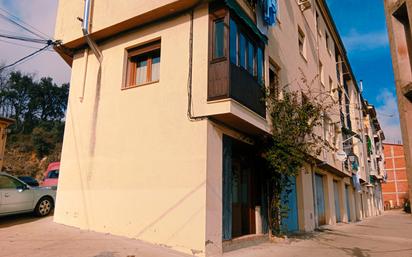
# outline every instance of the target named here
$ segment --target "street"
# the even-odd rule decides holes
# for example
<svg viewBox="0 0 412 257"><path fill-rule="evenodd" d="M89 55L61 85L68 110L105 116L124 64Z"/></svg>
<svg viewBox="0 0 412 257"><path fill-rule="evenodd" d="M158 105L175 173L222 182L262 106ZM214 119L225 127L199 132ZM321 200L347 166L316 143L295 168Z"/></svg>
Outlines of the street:
<svg viewBox="0 0 412 257"><path fill-rule="evenodd" d="M280 243L266 243L225 253L224 257L257 256L280 256L284 257L301 256L309 257L314 256L342 257L346 256L363 257L407 257L412 256L412 216L398 211L390 211L381 216L368 218L362 222L325 227L322 232L317 232L307 235L302 238L292 238ZM186 256L161 246L153 245L136 240L111 235L85 231L53 223L51 217L40 219L35 218L30 215L18 215L0 218L0 252L1 257L79 257L122 257Z"/></svg>

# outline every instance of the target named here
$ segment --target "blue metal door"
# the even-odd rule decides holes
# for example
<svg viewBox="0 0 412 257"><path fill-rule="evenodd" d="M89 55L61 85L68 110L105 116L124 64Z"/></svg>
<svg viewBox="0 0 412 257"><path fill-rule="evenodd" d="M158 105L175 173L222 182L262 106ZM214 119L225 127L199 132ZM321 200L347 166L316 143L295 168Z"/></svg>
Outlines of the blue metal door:
<svg viewBox="0 0 412 257"><path fill-rule="evenodd" d="M348 219L348 223L351 219L350 214L351 213L350 209L349 192L349 186L347 185L345 185L345 191L346 207Z"/></svg>
<svg viewBox="0 0 412 257"><path fill-rule="evenodd" d="M334 189L334 196L335 208L336 222L341 222L340 207L339 190L338 183L337 181L333 181Z"/></svg>
<svg viewBox="0 0 412 257"><path fill-rule="evenodd" d="M290 183L289 194L287 195L288 192L283 191L282 196L282 202L285 202L287 207L287 217L283 218L282 221L282 230L285 232L295 232L299 230L298 221L298 213L297 200L296 181L296 177L290 176L289 179Z"/></svg>
<svg viewBox="0 0 412 257"><path fill-rule="evenodd" d="M325 210L324 191L323 180L323 176L319 174L315 174L315 186L316 200L317 212L316 216L319 227L321 225L325 225L326 223Z"/></svg>

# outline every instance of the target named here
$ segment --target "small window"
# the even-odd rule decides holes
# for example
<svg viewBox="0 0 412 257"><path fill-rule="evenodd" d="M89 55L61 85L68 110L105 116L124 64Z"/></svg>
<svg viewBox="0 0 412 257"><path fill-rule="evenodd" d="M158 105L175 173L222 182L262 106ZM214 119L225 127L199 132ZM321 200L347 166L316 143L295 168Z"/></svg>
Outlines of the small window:
<svg viewBox="0 0 412 257"><path fill-rule="evenodd" d="M333 96L333 92L334 86L333 85L333 81L331 77L329 77L329 84L328 93L332 96Z"/></svg>
<svg viewBox="0 0 412 257"><path fill-rule="evenodd" d="M24 186L24 184L17 180L7 176L2 176L1 174L0 179L0 189L15 189Z"/></svg>
<svg viewBox="0 0 412 257"><path fill-rule="evenodd" d="M325 33L326 47L329 53L331 53L330 44L330 37L328 33L326 31Z"/></svg>
<svg viewBox="0 0 412 257"><path fill-rule="evenodd" d="M280 95L280 68L276 65L271 63L270 65L269 74L269 92L272 96L279 97Z"/></svg>
<svg viewBox="0 0 412 257"><path fill-rule="evenodd" d="M237 65L238 63L238 50L237 52L238 46L237 48L238 42L238 31L237 24L232 20L234 19L230 19L230 40L229 38L230 44L230 60L233 64Z"/></svg>
<svg viewBox="0 0 412 257"><path fill-rule="evenodd" d="M325 86L324 77L324 70L322 62L319 62L319 73L321 85L324 89Z"/></svg>
<svg viewBox="0 0 412 257"><path fill-rule="evenodd" d="M245 69L246 69L246 39L242 32L241 34L240 32L239 37L239 65Z"/></svg>
<svg viewBox="0 0 412 257"><path fill-rule="evenodd" d="M225 53L224 48L225 50L224 43L224 32L225 26L223 18L218 20L214 21L214 48L213 55L214 59L216 59L221 58L225 56Z"/></svg>
<svg viewBox="0 0 412 257"><path fill-rule="evenodd" d="M337 70L337 80L340 85L341 83L341 78L342 70L341 72L342 66L342 59L339 54L338 56L337 54L336 72Z"/></svg>
<svg viewBox="0 0 412 257"><path fill-rule="evenodd" d="M53 170L49 172L47 176L47 178L52 179L57 179L59 176L59 170Z"/></svg>
<svg viewBox="0 0 412 257"><path fill-rule="evenodd" d="M252 42L251 41L247 41L247 61L247 68L249 72L253 77L255 74L254 66L255 62L254 55L255 57L255 48Z"/></svg>
<svg viewBox="0 0 412 257"><path fill-rule="evenodd" d="M301 29L302 28L298 28L298 39L299 51L302 56L306 58L305 41L305 35Z"/></svg>
<svg viewBox="0 0 412 257"><path fill-rule="evenodd" d="M160 40L152 43L135 48L128 51L128 63L127 80L125 88L132 87L145 84L159 81L160 77Z"/></svg>
<svg viewBox="0 0 412 257"><path fill-rule="evenodd" d="M259 84L263 85L264 83L264 71L263 73L264 67L264 61L263 50L261 48L257 48L257 77Z"/></svg>

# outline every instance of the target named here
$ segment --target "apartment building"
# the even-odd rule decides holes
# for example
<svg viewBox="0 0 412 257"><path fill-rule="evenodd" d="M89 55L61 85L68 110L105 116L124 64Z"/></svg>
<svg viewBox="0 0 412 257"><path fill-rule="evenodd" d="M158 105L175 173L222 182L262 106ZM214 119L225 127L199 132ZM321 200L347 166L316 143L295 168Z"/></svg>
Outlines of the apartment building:
<svg viewBox="0 0 412 257"><path fill-rule="evenodd" d="M334 147L325 149L318 157L316 168L308 165L293 180L293 189L289 196L289 216L284 222L289 232L312 231L321 225L356 221L377 213L376 190L382 179L378 172L372 184L370 177L371 170L366 142L366 130L374 138L373 130L364 128L369 110L349 64L343 44L324 1L273 1L269 7L262 1L231 0L219 1L172 0L154 1L135 1L125 0L120 3L107 0L81 2L60 0L54 37L62 41L62 46L55 48L72 68L72 73L56 207L54 218L56 222L77 227L136 238L195 255L210 256L224 252L229 245L248 237L268 235L267 174L255 142L261 136L270 134L269 118L263 98L264 88L280 88L288 84L288 90L299 90L298 80L304 77L314 82L310 89L330 96L336 103L330 113L325 113L323 125L316 132ZM81 23L75 17L83 17Z"/></svg>
<svg viewBox="0 0 412 257"><path fill-rule="evenodd" d="M385 11L391 50L392 59L396 85L396 89L398 100L398 106L402 136L403 145L404 147L407 171L407 175L409 183L409 195L412 195L412 74L411 70L412 66L412 47L411 43L412 41L410 22L411 23L412 0L385 0Z"/></svg>
<svg viewBox="0 0 412 257"><path fill-rule="evenodd" d="M385 163L384 144L385 136L378 120L376 110L374 106L365 101L366 109L364 112L364 123L365 145L367 149L367 166L369 169L369 185L367 186L371 199L370 198L367 214L370 216L379 215L384 211L382 192L382 183L386 181L387 173L385 167Z"/></svg>
<svg viewBox="0 0 412 257"><path fill-rule="evenodd" d="M385 167L387 175L386 183L382 184L383 197L385 208L402 208L404 203L405 199L409 199L408 184L406 165L405 156L403 145L398 144L394 144L384 143L385 161Z"/></svg>

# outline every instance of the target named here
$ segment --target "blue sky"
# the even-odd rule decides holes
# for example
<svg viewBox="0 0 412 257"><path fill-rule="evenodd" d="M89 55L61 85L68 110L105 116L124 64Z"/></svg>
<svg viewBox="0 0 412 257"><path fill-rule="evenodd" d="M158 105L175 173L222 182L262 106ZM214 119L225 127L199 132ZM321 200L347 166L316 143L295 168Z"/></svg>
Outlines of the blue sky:
<svg viewBox="0 0 412 257"><path fill-rule="evenodd" d="M357 80L363 80L364 90L363 95L368 101L376 106L378 113L380 122L389 141L396 142L400 140L399 120L396 102L396 96L394 78L384 10L383 1L379 0L326 0L338 29L346 48L349 59Z"/></svg>
<svg viewBox="0 0 412 257"><path fill-rule="evenodd" d="M55 24L58 0L0 0L0 14L9 16L4 10L11 13L50 37L53 37ZM45 76L50 76L59 84L69 82L70 78L70 68L56 52L51 51L45 51L14 67L16 69L36 75L36 79ZM44 46L38 44L16 41L0 38L0 64L9 64L37 50ZM24 36L29 37L33 37L33 35L21 29L0 17L0 33Z"/></svg>

